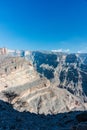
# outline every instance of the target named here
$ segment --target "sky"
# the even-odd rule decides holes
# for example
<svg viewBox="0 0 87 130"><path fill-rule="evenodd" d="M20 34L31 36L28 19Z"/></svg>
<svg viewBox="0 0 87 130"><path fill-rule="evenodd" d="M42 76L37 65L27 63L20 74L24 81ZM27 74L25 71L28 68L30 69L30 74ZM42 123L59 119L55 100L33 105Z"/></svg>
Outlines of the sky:
<svg viewBox="0 0 87 130"><path fill-rule="evenodd" d="M87 0L0 0L0 47L6 47L12 49L17 49L38 50L60 50L64 51L77 52L77 51L82 52L87 52Z"/></svg>

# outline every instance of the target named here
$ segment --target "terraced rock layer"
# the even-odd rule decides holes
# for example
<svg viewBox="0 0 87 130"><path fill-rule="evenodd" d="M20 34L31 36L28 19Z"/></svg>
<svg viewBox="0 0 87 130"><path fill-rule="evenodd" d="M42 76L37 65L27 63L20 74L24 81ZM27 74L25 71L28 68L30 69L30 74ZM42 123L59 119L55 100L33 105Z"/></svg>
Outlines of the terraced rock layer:
<svg viewBox="0 0 87 130"><path fill-rule="evenodd" d="M7 101L12 104L13 104L14 108L20 111L29 111L34 113L43 114L56 114L61 112L65 112L77 110L86 110L86 106L82 100L69 92L65 89L59 88L48 79L47 78L42 76L37 72L32 64L27 60L23 58L19 57L2 57L2 60L0 64L1 68L0 81L0 99L4 99L2 100Z"/></svg>

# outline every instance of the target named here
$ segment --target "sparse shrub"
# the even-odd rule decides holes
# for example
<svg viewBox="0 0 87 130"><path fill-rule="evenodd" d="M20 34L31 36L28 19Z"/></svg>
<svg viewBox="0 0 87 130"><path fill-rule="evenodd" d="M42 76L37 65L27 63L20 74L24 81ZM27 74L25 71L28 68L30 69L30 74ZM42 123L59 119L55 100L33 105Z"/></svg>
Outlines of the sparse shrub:
<svg viewBox="0 0 87 130"><path fill-rule="evenodd" d="M8 100L9 104L10 103L14 100L13 99L17 97L19 95L17 93L9 91L5 91L3 92L5 96Z"/></svg>

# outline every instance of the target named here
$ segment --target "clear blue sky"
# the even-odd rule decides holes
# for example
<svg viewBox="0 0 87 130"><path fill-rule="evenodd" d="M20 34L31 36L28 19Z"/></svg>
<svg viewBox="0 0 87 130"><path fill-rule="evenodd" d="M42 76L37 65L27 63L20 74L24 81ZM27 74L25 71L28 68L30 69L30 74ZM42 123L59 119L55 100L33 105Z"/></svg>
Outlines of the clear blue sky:
<svg viewBox="0 0 87 130"><path fill-rule="evenodd" d="M83 51L87 52L87 0L0 0L0 47L5 46L12 49L16 49L16 48L20 49L39 50L39 49L44 50L48 50L61 49L59 48L66 49L70 49L72 53L73 52L79 51Z"/></svg>

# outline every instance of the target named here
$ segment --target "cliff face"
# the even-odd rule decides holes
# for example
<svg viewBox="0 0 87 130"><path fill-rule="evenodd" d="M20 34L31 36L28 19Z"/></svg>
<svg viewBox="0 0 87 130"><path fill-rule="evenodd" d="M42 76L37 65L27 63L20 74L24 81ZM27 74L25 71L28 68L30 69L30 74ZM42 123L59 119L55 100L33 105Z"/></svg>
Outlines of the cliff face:
<svg viewBox="0 0 87 130"><path fill-rule="evenodd" d="M0 58L0 99L1 99L8 102L12 104L14 108L20 111L28 111L40 114L44 113L45 114L56 114L62 112L67 112L77 110L86 110L87 108L87 102L86 104L87 98L87 54L70 54L62 53L44 52L40 52L36 51L38 52L27 52L26 55L19 56L18 53L14 55L14 53L10 53L7 55L1 55Z"/></svg>
<svg viewBox="0 0 87 130"><path fill-rule="evenodd" d="M56 53L51 53L33 52L34 58L34 64L38 72L46 77L56 86L60 88L64 88L68 90L71 93L81 98L82 99L86 102L87 100L87 69L87 54L72 54Z"/></svg>
<svg viewBox="0 0 87 130"><path fill-rule="evenodd" d="M0 90L14 86L22 85L28 82L29 82L33 81L36 76L36 71L35 73L34 68L33 66L30 62L25 60L24 58L18 57L4 56L0 56Z"/></svg>

